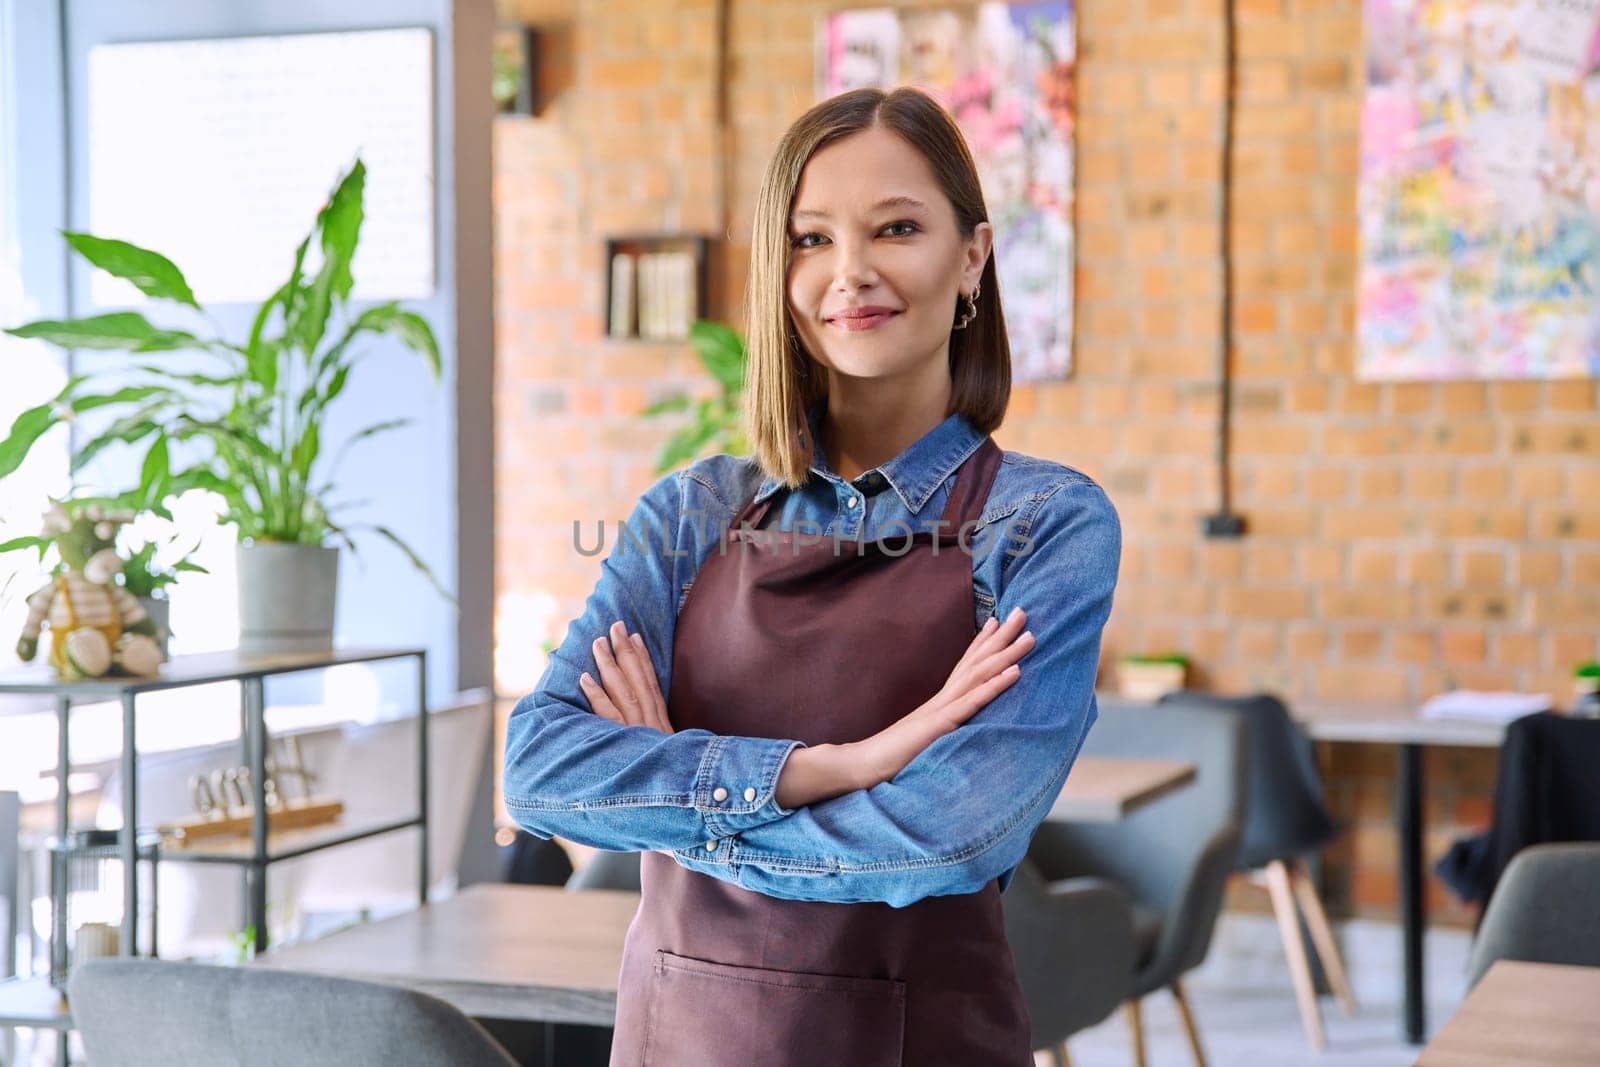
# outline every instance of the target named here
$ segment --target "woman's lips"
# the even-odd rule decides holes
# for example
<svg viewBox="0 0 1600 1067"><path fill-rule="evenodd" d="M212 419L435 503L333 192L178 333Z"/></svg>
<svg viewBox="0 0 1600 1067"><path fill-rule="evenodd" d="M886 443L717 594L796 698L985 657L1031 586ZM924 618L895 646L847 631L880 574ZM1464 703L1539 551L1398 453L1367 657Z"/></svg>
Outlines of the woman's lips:
<svg viewBox="0 0 1600 1067"><path fill-rule="evenodd" d="M853 311L835 316L826 320L830 325L849 332L865 331L874 329L896 316L900 312L887 309L875 308Z"/></svg>

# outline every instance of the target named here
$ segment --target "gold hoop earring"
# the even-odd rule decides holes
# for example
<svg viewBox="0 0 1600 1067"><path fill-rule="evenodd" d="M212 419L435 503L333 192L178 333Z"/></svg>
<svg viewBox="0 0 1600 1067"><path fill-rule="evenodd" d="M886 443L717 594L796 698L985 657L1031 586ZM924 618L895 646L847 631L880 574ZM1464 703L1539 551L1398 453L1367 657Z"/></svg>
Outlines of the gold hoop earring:
<svg viewBox="0 0 1600 1067"><path fill-rule="evenodd" d="M962 304L960 308L960 316L956 321L953 327L954 330L962 330L967 328L977 314L977 299L980 293L980 284L975 284L972 292L962 296Z"/></svg>

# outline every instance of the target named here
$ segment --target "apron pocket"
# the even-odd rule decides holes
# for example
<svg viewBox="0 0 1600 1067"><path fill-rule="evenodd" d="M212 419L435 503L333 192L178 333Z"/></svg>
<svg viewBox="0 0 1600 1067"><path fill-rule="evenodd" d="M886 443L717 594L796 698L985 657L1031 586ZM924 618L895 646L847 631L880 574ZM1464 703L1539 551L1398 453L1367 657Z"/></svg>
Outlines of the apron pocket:
<svg viewBox="0 0 1600 1067"><path fill-rule="evenodd" d="M751 1064L847 1063L861 1067L900 1067L905 1010L904 980L844 977L714 963L659 950L655 951L642 1063L644 1067L746 1067Z"/></svg>

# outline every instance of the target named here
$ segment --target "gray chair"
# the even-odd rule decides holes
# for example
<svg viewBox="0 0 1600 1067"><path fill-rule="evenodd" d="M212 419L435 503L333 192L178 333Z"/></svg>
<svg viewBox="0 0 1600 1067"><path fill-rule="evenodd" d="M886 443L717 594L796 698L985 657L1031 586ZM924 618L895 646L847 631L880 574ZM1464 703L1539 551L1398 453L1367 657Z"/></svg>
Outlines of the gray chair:
<svg viewBox="0 0 1600 1067"><path fill-rule="evenodd" d="M1105 877L1122 885L1131 896L1137 953L1128 1010L1136 1064L1145 1063L1139 1000L1158 989L1167 988L1175 995L1197 1064L1205 1064L1204 1053L1180 978L1205 961L1228 879L1236 864L1245 805L1247 757L1244 725L1235 711L1181 703L1146 705L1101 698L1098 719L1085 741L1082 754L1109 757L1182 760L1197 766L1195 782L1144 807L1118 822L1105 824L1045 822L1030 845L1029 856L1049 883L1085 876Z"/></svg>
<svg viewBox="0 0 1600 1067"><path fill-rule="evenodd" d="M1068 1064L1066 1038L1103 1020L1131 995L1136 952L1130 899L1120 886L1100 878L1076 878L1048 884L1032 862L1024 858L1002 898L1007 935L1030 1016L1033 1048L1051 1050L1059 1067Z"/></svg>
<svg viewBox="0 0 1600 1067"><path fill-rule="evenodd" d="M396 987L257 967L225 967L144 959L114 958L85 961L72 971L68 991L74 1023L82 1035L88 1060L95 1067L170 1067L175 1064L227 1064L242 1067L434 1067L515 1067L515 1061L477 1024L456 1009L435 998Z"/></svg>
<svg viewBox="0 0 1600 1067"><path fill-rule="evenodd" d="M600 851L590 858L583 868L575 872L566 882L566 890L573 891L604 889L640 892L640 853L634 852Z"/></svg>
<svg viewBox="0 0 1600 1067"><path fill-rule="evenodd" d="M1516 854L1499 880L1482 921L1468 962L1469 983L1475 985L1494 962L1504 960L1600 967L1600 843L1565 843L1529 846Z"/></svg>
<svg viewBox="0 0 1600 1067"><path fill-rule="evenodd" d="M1302 916L1318 959L1346 1016L1357 1010L1336 941L1304 858L1321 851L1339 834L1325 801L1311 741L1293 720L1284 702L1267 692L1237 697L1181 690L1164 696L1160 702L1217 707L1237 711L1245 725L1248 749L1247 803L1236 868L1269 891L1307 1040L1314 1049L1324 1048L1325 1038L1310 961L1300 930Z"/></svg>

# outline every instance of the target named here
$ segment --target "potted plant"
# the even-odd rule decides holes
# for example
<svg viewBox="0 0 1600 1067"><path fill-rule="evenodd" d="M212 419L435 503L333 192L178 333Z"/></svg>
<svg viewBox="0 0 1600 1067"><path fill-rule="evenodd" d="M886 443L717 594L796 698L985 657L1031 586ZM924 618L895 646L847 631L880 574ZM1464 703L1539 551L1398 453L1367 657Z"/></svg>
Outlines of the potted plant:
<svg viewBox="0 0 1600 1067"><path fill-rule="evenodd" d="M374 335L392 336L421 357L435 382L441 377L441 356L428 321L391 301L351 313L351 269L363 216L364 166L358 158L319 211L312 232L297 246L288 279L260 304L244 342L156 326L136 311L123 311L64 321L38 321L5 331L17 337L41 339L64 348L126 351L140 357L192 352L205 363L164 366L159 358L139 362L132 383L107 394L91 390L88 376L73 377L53 400L21 413L0 448L0 478L14 470L43 432L84 412L101 409L116 417L79 447L71 462L75 473L104 449L118 444L144 448L138 486L124 496L167 518L164 501L191 489L219 494L226 506L219 519L237 530L242 651L260 653L324 650L332 645L339 544L356 550L352 534L366 530L396 546L445 598L453 600L421 558L387 526L344 521L334 497L340 463L353 445L410 424L405 417L378 421L353 434L330 453L323 432L327 411L343 392L366 350L360 342ZM70 247L94 266L133 284L147 295L205 314L178 267L158 252L87 233L63 233ZM312 269L306 262L313 243L321 260Z"/></svg>
<svg viewBox="0 0 1600 1067"><path fill-rule="evenodd" d="M129 593L136 597L149 615L154 619L159 631L158 639L163 655L169 653L170 627L170 602L168 590L183 572L209 573L205 568L193 562L190 558L198 544L170 563L158 558L157 554L163 546L154 541L146 540L142 547L129 551L124 560L122 571L122 583Z"/></svg>
<svg viewBox="0 0 1600 1067"><path fill-rule="evenodd" d="M1160 655L1132 655L1122 658L1119 665L1119 695L1131 701L1155 702L1167 693L1183 689L1187 683L1189 660L1179 652Z"/></svg>
<svg viewBox="0 0 1600 1067"><path fill-rule="evenodd" d="M679 394L653 404L642 413L646 418L688 410L692 415L691 421L672 435L663 447L655 473L662 474L707 452L745 455L749 450L742 423L742 400L747 362L745 341L737 331L725 325L700 319L691 325L689 336L700 360L721 389L718 395L698 400Z"/></svg>
<svg viewBox="0 0 1600 1067"><path fill-rule="evenodd" d="M1574 716L1600 718L1600 659L1579 665L1574 671L1574 683L1575 701L1572 711Z"/></svg>

